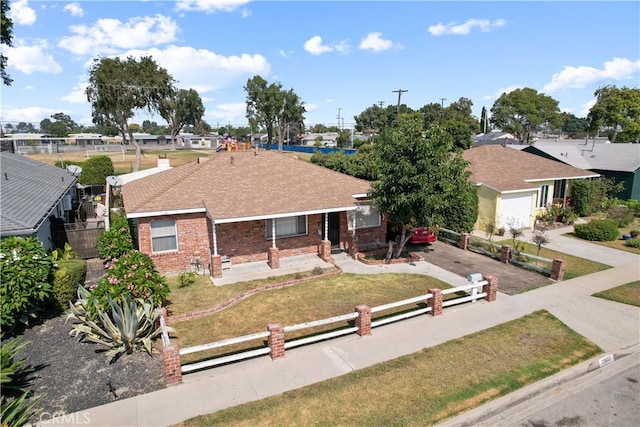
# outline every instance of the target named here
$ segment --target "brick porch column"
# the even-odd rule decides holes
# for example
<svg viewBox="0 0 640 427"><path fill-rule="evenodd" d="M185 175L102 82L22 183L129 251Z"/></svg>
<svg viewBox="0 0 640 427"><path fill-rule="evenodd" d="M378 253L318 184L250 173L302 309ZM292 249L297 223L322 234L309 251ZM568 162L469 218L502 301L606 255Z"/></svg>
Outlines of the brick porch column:
<svg viewBox="0 0 640 427"><path fill-rule="evenodd" d="M459 239L459 248L466 250L468 249L470 237L469 233L461 233Z"/></svg>
<svg viewBox="0 0 640 427"><path fill-rule="evenodd" d="M431 307L431 315L436 316L441 315L443 311L443 307L442 303L443 301L443 297L440 289L434 288L427 291L433 295L428 301L428 306Z"/></svg>
<svg viewBox="0 0 640 427"><path fill-rule="evenodd" d="M349 236L347 239L348 248L348 252L351 257L355 259L358 252L358 248L357 241L353 236Z"/></svg>
<svg viewBox="0 0 640 427"><path fill-rule="evenodd" d="M329 240L322 240L320 244L320 256L324 261L328 261L332 259L331 252L331 241Z"/></svg>
<svg viewBox="0 0 640 427"><path fill-rule="evenodd" d="M359 314L355 321L355 325L358 329L357 334L361 336L371 335L371 308L366 305L359 305L355 307L355 311Z"/></svg>
<svg viewBox="0 0 640 427"><path fill-rule="evenodd" d="M566 267L566 260L558 259L554 259L552 263L552 267L550 276L551 280L562 281L565 273Z"/></svg>
<svg viewBox="0 0 640 427"><path fill-rule="evenodd" d="M277 248L269 248L268 253L268 262L271 269L278 269L279 267L279 262L280 258L279 253L279 249Z"/></svg>
<svg viewBox="0 0 640 427"><path fill-rule="evenodd" d="M273 323L267 325L267 328L270 333L268 337L267 343L270 349L270 355L273 360L285 357L285 348L284 329L282 323Z"/></svg>
<svg viewBox="0 0 640 427"><path fill-rule="evenodd" d="M483 279L489 283L483 285L482 292L488 294L485 298L486 301L492 302L496 300L497 293L498 287L498 281L497 277L491 276L484 276Z"/></svg>
<svg viewBox="0 0 640 427"><path fill-rule="evenodd" d="M212 277L217 278L223 277L222 276L222 261L221 263L222 256L220 255L212 255L211 258L211 273Z"/></svg>
<svg viewBox="0 0 640 427"><path fill-rule="evenodd" d="M182 383L181 364L179 350L177 343L169 346L163 346L163 358L165 382L166 382L167 386L177 385Z"/></svg>
<svg viewBox="0 0 640 427"><path fill-rule="evenodd" d="M500 262L507 264L509 261L511 256L512 248L510 245L502 245L501 249Z"/></svg>

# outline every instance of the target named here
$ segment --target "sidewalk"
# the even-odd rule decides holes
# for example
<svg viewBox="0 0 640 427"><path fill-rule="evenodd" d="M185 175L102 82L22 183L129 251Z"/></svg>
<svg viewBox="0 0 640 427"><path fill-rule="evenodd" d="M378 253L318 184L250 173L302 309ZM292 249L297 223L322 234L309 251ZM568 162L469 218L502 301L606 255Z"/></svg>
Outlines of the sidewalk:
<svg viewBox="0 0 640 427"><path fill-rule="evenodd" d="M562 236L552 232L553 243L546 246L553 249L570 244L572 254L588 254L603 263L605 258L616 262L615 268L555 284L513 296L500 293L494 303L481 302L448 308L441 317L422 316L375 328L369 337L350 335L323 342L288 350L285 358L273 361L267 356L183 376L182 384L55 419L50 425L74 425L73 421L82 420L84 425L99 426L169 426L198 415L211 413L228 407L278 394L395 358L513 320L540 309L546 309L575 331L585 336L608 353L638 358L640 335L640 309L589 296L594 293L640 279L640 257ZM455 286L467 283L464 278L426 263L367 266L339 253L334 260L346 272L372 274L394 271L430 274ZM498 399L446 423L444 425L471 425L481 419L483 414L497 414L513 405ZM555 376L521 392L534 395L560 380ZM567 381L587 373L584 364L562 373Z"/></svg>

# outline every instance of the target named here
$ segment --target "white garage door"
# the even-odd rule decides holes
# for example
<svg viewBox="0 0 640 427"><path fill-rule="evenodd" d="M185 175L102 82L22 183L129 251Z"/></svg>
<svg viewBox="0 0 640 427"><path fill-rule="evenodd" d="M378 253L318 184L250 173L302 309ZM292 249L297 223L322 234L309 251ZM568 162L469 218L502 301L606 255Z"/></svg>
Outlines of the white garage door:
<svg viewBox="0 0 640 427"><path fill-rule="evenodd" d="M500 226L507 228L511 225L516 228L530 227L532 223L532 215L533 193L519 193L515 194L511 194L503 195L501 199L499 219L500 217Z"/></svg>

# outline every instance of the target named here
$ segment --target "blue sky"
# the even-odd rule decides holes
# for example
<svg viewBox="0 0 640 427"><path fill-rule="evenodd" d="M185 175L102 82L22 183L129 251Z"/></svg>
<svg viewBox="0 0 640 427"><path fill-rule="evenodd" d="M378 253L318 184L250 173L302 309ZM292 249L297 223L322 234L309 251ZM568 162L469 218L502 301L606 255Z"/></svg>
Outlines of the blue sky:
<svg viewBox="0 0 640 427"><path fill-rule="evenodd" d="M399 90L403 90L401 102L414 109L430 103L448 104L462 97L472 99L474 115L479 116L483 106L489 110L501 93L528 86L557 100L561 110L586 118L597 88L608 84L638 88L640 83L640 1L537 1L533 2L513 1L405 1L258 1L230 0L132 1L53 1L12 0L10 4L13 23L13 48L3 47L13 84L1 87L0 122L38 122L62 111L80 124L91 125L91 109L84 94L90 63L98 56L151 56L173 76L180 88L197 89L206 107L204 119L211 125L246 125L244 84L256 74L297 92L307 108L305 124L337 125L339 115L346 128L354 122L353 117L374 104L397 105ZM138 114L135 123L147 119L163 123L162 117Z"/></svg>

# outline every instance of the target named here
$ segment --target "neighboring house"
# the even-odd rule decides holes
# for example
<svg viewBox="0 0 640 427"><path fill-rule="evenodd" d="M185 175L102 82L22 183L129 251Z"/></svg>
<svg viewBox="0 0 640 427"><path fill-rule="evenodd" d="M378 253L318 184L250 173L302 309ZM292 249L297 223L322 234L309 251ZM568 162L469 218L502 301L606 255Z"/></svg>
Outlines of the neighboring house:
<svg viewBox="0 0 640 427"><path fill-rule="evenodd" d="M73 133L68 135L66 139L67 144L83 146L94 145L101 145L107 142L105 138L103 141L103 135L94 133Z"/></svg>
<svg viewBox="0 0 640 427"><path fill-rule="evenodd" d="M500 227L528 228L533 227L537 216L543 214L548 206L554 204L567 205L570 194L572 180L599 177L599 174L550 160L516 149L499 145L487 145L468 149L463 152L464 159L470 162L468 169L472 174L470 180L476 185L479 201L478 218L475 228L483 231L487 225L494 224Z"/></svg>
<svg viewBox="0 0 640 427"><path fill-rule="evenodd" d="M309 145L313 146L316 142L316 138L320 137L322 138L321 145L327 147L335 147L337 144L337 139L339 134L335 132L329 132L325 133L309 133L300 138L300 145Z"/></svg>
<svg viewBox="0 0 640 427"><path fill-rule="evenodd" d="M618 143L612 144L606 141L550 140L541 140L523 149L524 151L569 165L592 171L610 179L614 179L617 183L621 182L625 185L623 191L611 195L626 200L640 200L640 145L628 143Z"/></svg>
<svg viewBox="0 0 640 427"><path fill-rule="evenodd" d="M272 268L278 268L280 258L301 254L318 253L324 259L330 259L332 249L348 250L352 254L360 247L385 244L386 220L371 204L366 194L370 188L369 182L330 170L276 151L224 152L178 167L126 183L121 187L126 215L137 223L138 250L150 255L161 274L176 274L190 268L191 260L197 257L209 264L214 278L222 275L222 260L230 259L232 264L266 260Z"/></svg>
<svg viewBox="0 0 640 427"><path fill-rule="evenodd" d="M51 229L52 223L67 222L72 215L74 202L77 177L68 171L46 163L8 152L0 152L1 181L0 186L0 237L15 236L35 236L47 250L55 247Z"/></svg>
<svg viewBox="0 0 640 427"><path fill-rule="evenodd" d="M510 133L503 132L497 131L493 131L488 133L483 133L476 135L472 136L472 141L475 147L486 145L500 145L519 144L519 140Z"/></svg>

